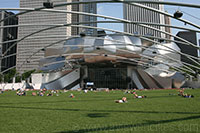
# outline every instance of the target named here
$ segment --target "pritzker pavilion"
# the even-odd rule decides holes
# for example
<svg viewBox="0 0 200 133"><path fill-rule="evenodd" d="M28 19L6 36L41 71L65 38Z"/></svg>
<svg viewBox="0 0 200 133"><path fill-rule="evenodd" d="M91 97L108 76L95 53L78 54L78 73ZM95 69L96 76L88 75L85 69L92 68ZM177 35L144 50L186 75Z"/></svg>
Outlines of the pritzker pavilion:
<svg viewBox="0 0 200 133"><path fill-rule="evenodd" d="M11 56L16 56L17 60L16 66L9 68L11 69L15 68L21 74L26 71L36 69L36 73L32 73L30 85L37 89L43 88L52 89L76 89L91 86L95 88L124 89L131 88L141 89L174 88L179 88L183 86L188 77L193 78L197 78L200 71L200 58L186 53L182 52L180 45L186 45L198 51L200 48L198 45L178 36L172 34L170 29L177 29L192 32L199 33L200 26L182 18L183 13L180 10L172 14L165 12L163 8L164 5L199 9L200 5L183 3L145 0L88 0L70 1L64 0L60 2L53 1L42 1L34 8L34 2L27 3L22 0L20 8L1 8L0 11L21 11L18 13L1 19L0 24L12 17L18 17L19 21L17 25L1 25L0 29L12 27L18 27L18 39L0 42L1 45L12 42L12 45L2 52L1 59L7 58ZM97 14L96 4L100 3L119 3L123 4L124 14L124 18L119 18ZM115 29L99 27L100 23L116 24L117 23L124 24L124 31L115 30ZM187 28L170 24L170 19L175 19L187 25L193 28ZM11 49L17 45L17 50L16 54L8 54ZM182 57L186 58L193 63L185 62L181 60ZM2 73L6 72L10 69L0 72ZM99 18L104 18L104 20L99 20Z"/></svg>

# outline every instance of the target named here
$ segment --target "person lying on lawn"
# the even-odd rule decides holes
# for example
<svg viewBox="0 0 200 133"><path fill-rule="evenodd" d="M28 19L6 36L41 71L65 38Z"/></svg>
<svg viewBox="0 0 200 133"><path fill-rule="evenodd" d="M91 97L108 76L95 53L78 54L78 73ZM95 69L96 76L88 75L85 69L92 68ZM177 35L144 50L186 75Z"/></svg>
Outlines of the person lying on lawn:
<svg viewBox="0 0 200 133"><path fill-rule="evenodd" d="M140 96L135 92L132 94L134 94L134 98L145 98L148 97L144 95Z"/></svg>
<svg viewBox="0 0 200 133"><path fill-rule="evenodd" d="M190 94L183 94L182 97L187 98L194 98L194 96Z"/></svg>
<svg viewBox="0 0 200 133"><path fill-rule="evenodd" d="M126 103L127 102L127 98L125 97L124 97L120 100L115 100L115 103Z"/></svg>

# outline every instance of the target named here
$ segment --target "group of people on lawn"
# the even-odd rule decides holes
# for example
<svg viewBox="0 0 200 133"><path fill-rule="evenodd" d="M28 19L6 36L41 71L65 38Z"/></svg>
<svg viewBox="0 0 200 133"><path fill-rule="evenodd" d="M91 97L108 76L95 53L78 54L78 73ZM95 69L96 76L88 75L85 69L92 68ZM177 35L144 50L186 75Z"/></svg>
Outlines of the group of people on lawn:
<svg viewBox="0 0 200 133"><path fill-rule="evenodd" d="M46 96L53 96L53 94L56 94L56 96L59 96L58 92L59 94L59 91L57 90L51 90L51 91L47 93L47 91L44 87L44 89L41 89L39 92L35 93L37 92L32 92L32 96L38 96L36 95L40 96L44 96L46 92ZM185 98L193 98L194 96L190 94L184 93L184 89L180 89L179 92L178 96L181 96ZM139 99L143 98L147 98L147 96L143 95L139 95L135 92L137 91L130 92L132 91L125 91L125 93L133 94L134 99L135 98L139 98ZM26 92L27 91L18 89L16 93L16 95L21 96L26 96ZM127 102L127 98L125 97L121 97L123 98L119 100L115 100L116 103L125 103ZM76 97L71 93L69 97L72 98ZM86 91L85 93L87 93Z"/></svg>
<svg viewBox="0 0 200 133"><path fill-rule="evenodd" d="M54 93L55 95L58 96L60 95L58 93L60 92L57 90L46 91L48 90L44 88L44 89L39 90L41 91L36 92L32 92L32 96L44 96L46 93L46 96L53 96ZM26 90L24 90L18 89L16 93L16 95L21 96L26 96L27 94Z"/></svg>
<svg viewBox="0 0 200 133"><path fill-rule="evenodd" d="M24 90L18 89L16 93L16 95L21 96L26 96L26 91Z"/></svg>
<svg viewBox="0 0 200 133"><path fill-rule="evenodd" d="M134 95L134 98L146 98L148 96L143 95L139 95L134 91L129 93ZM125 97L123 97L123 98L119 100L115 100L116 103L126 103L127 102L127 98Z"/></svg>
<svg viewBox="0 0 200 133"><path fill-rule="evenodd" d="M178 96L181 96L185 98L194 98L194 96L190 94L184 93L184 89L180 89L179 92ZM135 91L131 92L129 91L124 92L127 93L135 95L134 96L134 98L145 98L148 96L142 95L138 95ZM126 103L127 102L127 98L125 97L123 97L123 98L119 100L115 100L116 103Z"/></svg>
<svg viewBox="0 0 200 133"><path fill-rule="evenodd" d="M51 91L47 93L47 89L43 88L45 89L43 89L38 92L37 91L37 95L36 92L32 92L32 96L36 96L36 95L40 96L44 96L46 93L46 96L53 96L55 94L57 96L59 96L58 92L59 94L59 91L57 90L51 90Z"/></svg>

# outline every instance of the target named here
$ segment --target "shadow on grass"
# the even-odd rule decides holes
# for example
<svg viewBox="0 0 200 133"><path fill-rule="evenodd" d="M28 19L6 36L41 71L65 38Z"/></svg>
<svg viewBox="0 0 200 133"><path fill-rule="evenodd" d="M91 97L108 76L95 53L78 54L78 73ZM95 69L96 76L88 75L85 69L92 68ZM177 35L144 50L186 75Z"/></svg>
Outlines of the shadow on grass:
<svg viewBox="0 0 200 133"><path fill-rule="evenodd" d="M62 131L58 133L74 133L76 132L81 133L96 132L103 132L108 131L112 130L110 131L121 129L126 129L135 128L135 131L137 131L139 127L152 126L152 125L163 124L174 122L188 120L196 119L200 119L200 115L196 116L193 116L181 118L173 119L166 120L154 121L150 121L145 123L133 124L120 125L110 126L102 127L87 129L82 129L67 131ZM155 132L159 132L160 131L156 131L156 128L155 130L154 128ZM195 129L193 130L197 130L196 132L198 131L198 130L199 129ZM151 130L153 129L148 129ZM180 128L179 130L181 130ZM134 132L134 129L133 130Z"/></svg>
<svg viewBox="0 0 200 133"><path fill-rule="evenodd" d="M151 111L144 111L128 110L97 110L81 109L75 109L59 108L49 108L33 107L28 107L12 106L0 106L0 108L6 108L21 109L41 110L60 111L74 111L89 112L101 112L105 113L103 112L108 113L145 113L149 114L147 113L158 114L156 113L161 114L200 114L200 112L169 112L165 111L167 112Z"/></svg>
<svg viewBox="0 0 200 133"><path fill-rule="evenodd" d="M106 117L110 114L108 113L90 113L86 115L91 118L97 118Z"/></svg>

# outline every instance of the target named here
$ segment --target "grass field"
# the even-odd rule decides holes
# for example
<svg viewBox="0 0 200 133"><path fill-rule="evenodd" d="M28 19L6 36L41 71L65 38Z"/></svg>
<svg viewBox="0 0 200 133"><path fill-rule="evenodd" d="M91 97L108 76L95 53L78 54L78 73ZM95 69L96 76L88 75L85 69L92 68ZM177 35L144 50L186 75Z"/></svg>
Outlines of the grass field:
<svg viewBox="0 0 200 133"><path fill-rule="evenodd" d="M46 97L32 96L30 91L27 96L16 96L14 91L10 91L0 94L0 132L64 132L68 133L77 132L81 132L85 133L90 132L117 132L121 133L126 132L167 132L165 133L174 132L172 133L181 132L200 132L200 89L195 89L193 90L185 90L186 93L194 94L195 98L184 98L176 95L178 94L177 90L159 90L137 91L138 95L144 95L149 96L145 99L134 99L132 94L126 94L122 91L98 92L90 92L86 93L78 92L70 92L62 93L58 96ZM127 98L128 102L122 104L114 103L114 100L120 99L125 95ZM74 94L76 98L69 98L70 93ZM168 95L173 94L175 95Z"/></svg>

